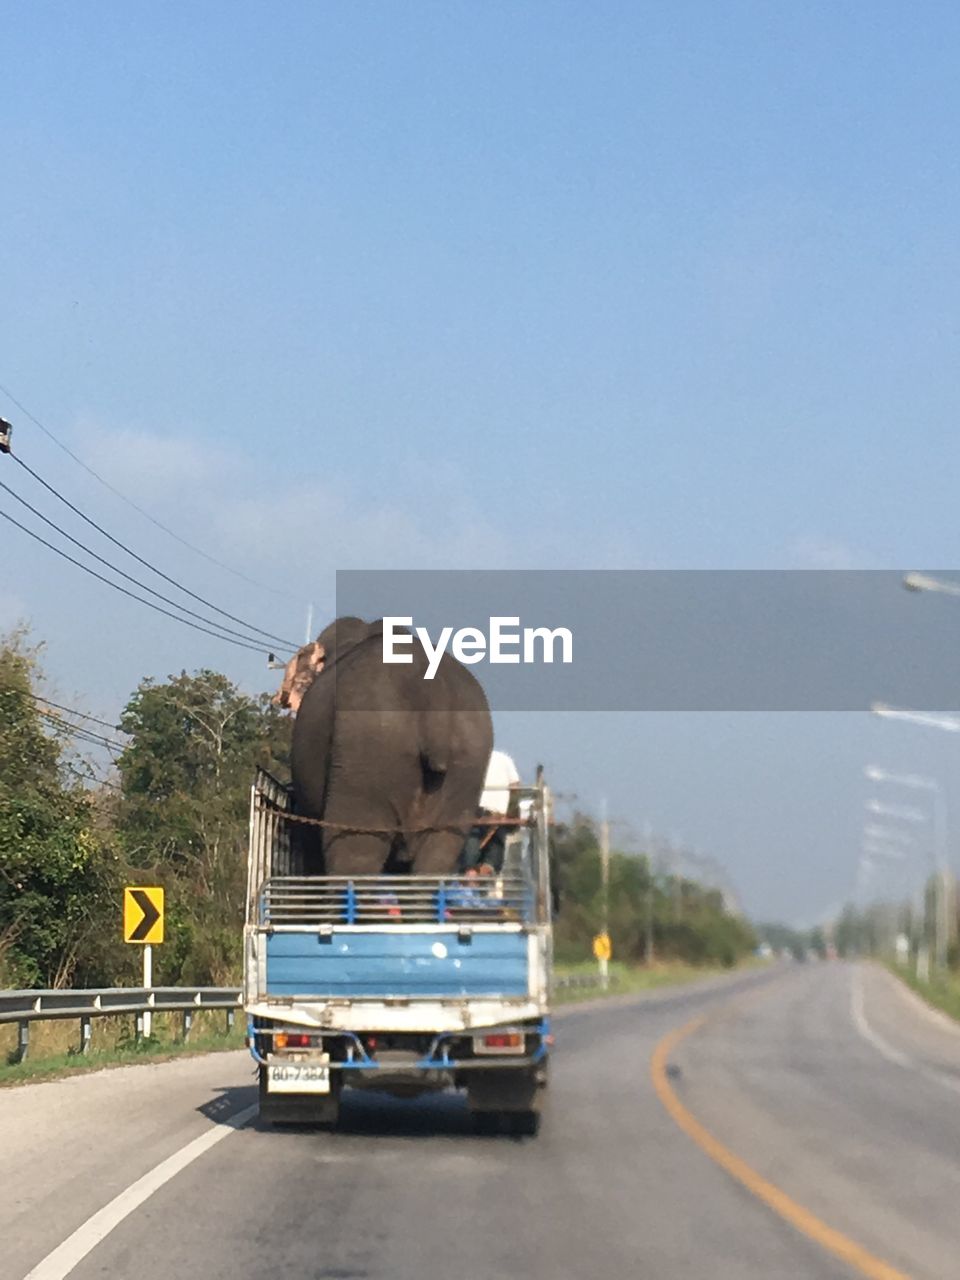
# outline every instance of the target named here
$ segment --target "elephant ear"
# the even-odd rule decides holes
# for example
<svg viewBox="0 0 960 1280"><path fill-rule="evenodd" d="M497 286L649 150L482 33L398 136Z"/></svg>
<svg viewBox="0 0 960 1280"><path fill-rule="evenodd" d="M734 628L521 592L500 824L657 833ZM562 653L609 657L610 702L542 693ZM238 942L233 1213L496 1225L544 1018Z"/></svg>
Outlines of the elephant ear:
<svg viewBox="0 0 960 1280"><path fill-rule="evenodd" d="M318 640L302 646L286 666L280 690L272 700L275 705L297 711L302 700L303 695L323 668L325 657L324 645Z"/></svg>
<svg viewBox="0 0 960 1280"><path fill-rule="evenodd" d="M302 649L290 659L286 666L280 689L274 696L272 700L273 704L282 708L290 707L290 695L293 687L301 657Z"/></svg>

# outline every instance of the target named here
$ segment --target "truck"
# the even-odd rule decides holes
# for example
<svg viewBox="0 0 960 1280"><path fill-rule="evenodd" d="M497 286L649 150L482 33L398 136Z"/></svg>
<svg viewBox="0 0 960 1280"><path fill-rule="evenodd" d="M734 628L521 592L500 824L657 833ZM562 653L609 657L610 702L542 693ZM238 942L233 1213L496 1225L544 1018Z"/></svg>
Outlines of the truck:
<svg viewBox="0 0 960 1280"><path fill-rule="evenodd" d="M503 820L504 856L501 870L490 876L395 874L356 876L303 875L298 865L290 789L262 770L252 785L244 955L244 995L248 1046L258 1068L260 1117L269 1124L336 1126L344 1089L369 1089L406 1097L432 1091L461 1090L478 1131L537 1135L552 1040L549 1015L552 977L552 904L549 847L550 793L539 768L534 785L515 787L517 817Z"/></svg>

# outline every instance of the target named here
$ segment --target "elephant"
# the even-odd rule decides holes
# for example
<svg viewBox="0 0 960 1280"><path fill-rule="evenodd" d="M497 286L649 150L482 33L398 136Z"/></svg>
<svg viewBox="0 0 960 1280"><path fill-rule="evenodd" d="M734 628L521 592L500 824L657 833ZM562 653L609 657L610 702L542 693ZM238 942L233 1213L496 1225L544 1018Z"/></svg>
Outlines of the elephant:
<svg viewBox="0 0 960 1280"><path fill-rule="evenodd" d="M325 656L324 645L318 640L301 647L286 665L281 688L271 701L274 705L291 711L296 715L304 694L322 668Z"/></svg>
<svg viewBox="0 0 960 1280"><path fill-rule="evenodd" d="M423 680L428 660L418 638L411 641L412 664L386 664L383 660L383 624L341 617L322 632L307 658L317 671L301 695L293 729L291 763L294 814L322 819L329 827L300 826L296 841L302 874L375 875L383 872L452 873L477 812L493 741L492 719L483 689L473 674L450 654L445 654L432 681Z"/></svg>

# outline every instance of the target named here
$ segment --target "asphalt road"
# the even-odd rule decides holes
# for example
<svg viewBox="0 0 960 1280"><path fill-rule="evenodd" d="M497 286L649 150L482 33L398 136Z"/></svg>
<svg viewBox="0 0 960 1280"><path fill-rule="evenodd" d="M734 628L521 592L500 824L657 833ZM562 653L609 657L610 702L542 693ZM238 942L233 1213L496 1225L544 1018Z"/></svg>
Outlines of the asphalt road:
<svg viewBox="0 0 960 1280"><path fill-rule="evenodd" d="M246 1280L283 1275L305 1280L483 1280L630 1275L659 1280L828 1280L854 1275L939 1280L960 1275L960 1032L931 1014L880 970L834 963L793 966L660 994L569 1008L559 1018L548 1106L539 1138L475 1137L462 1102L452 1095L412 1103L358 1094L345 1103L340 1132L276 1131L229 1125L256 1100L251 1064L242 1053L212 1056L0 1091L0 1275L6 1280L75 1278ZM651 1078L650 1057L666 1035L705 1016L705 1021L661 1055L670 1115Z"/></svg>

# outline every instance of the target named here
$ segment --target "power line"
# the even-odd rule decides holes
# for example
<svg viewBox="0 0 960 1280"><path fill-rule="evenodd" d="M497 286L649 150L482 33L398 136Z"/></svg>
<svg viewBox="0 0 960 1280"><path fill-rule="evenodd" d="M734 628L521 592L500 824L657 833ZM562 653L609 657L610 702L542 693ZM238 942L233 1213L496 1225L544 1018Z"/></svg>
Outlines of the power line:
<svg viewBox="0 0 960 1280"><path fill-rule="evenodd" d="M95 746L103 747L116 755L124 749L123 744L107 738L81 726L70 724L61 717L37 707L37 714L45 720L69 732L79 740Z"/></svg>
<svg viewBox="0 0 960 1280"><path fill-rule="evenodd" d="M122 785L112 781L104 777L94 774L92 780L99 786L110 789L122 794L123 789Z"/></svg>
<svg viewBox="0 0 960 1280"><path fill-rule="evenodd" d="M209 624L234 637L253 643L261 650L264 646L264 642L251 635L245 635L216 620L201 615L149 586L126 572L91 549L45 515L7 485L0 480L0 487L33 514L95 560L151 595L201 622Z"/></svg>
<svg viewBox="0 0 960 1280"><path fill-rule="evenodd" d="M122 785L100 775L89 766L89 762L84 762L87 766L88 773L84 781L94 783L101 787L109 789L118 792L122 792Z"/></svg>
<svg viewBox="0 0 960 1280"><path fill-rule="evenodd" d="M119 726L74 708L63 705L31 691L28 696L48 706L77 717L118 732L125 732Z"/></svg>
<svg viewBox="0 0 960 1280"><path fill-rule="evenodd" d="M141 516L179 543L219 568L261 590L290 599L296 599L290 593L273 586L269 586L254 579L219 560L184 538L137 504L114 486L65 444L15 397L7 387L0 383L0 391L37 427L59 448L102 485Z"/></svg>
<svg viewBox="0 0 960 1280"><path fill-rule="evenodd" d="M35 703L44 703L45 707L54 707L61 712L67 712L68 716L75 716L79 719L85 719L117 733L126 733L118 724L112 724L86 712L78 712L77 707L64 707L64 703L57 703L51 698L46 698L41 694L35 694L32 689L13 689L13 687L6 687L6 689L0 689L0 695L7 694L17 694L18 698L32 698Z"/></svg>
<svg viewBox="0 0 960 1280"><path fill-rule="evenodd" d="M180 591L231 621L270 640L295 649L296 645L289 641L254 625L230 613L184 586L128 547L86 514L50 484L17 455L11 451L10 457L44 488L104 537L135 560ZM174 601L166 600L176 607L192 612ZM147 590L152 590L143 583L137 583ZM222 625L214 620L214 625ZM201 616L193 613L194 618Z"/></svg>
<svg viewBox="0 0 960 1280"><path fill-rule="evenodd" d="M61 716L37 706L36 713L43 721L50 723L87 743L106 748L112 752L118 753L124 749L123 744L82 726L70 723Z"/></svg>
<svg viewBox="0 0 960 1280"><path fill-rule="evenodd" d="M76 717L93 723L116 732L126 732L120 726L89 714L72 707L54 701L31 690L26 690L9 687L0 690L0 694L15 694L22 697L28 697L47 706Z"/></svg>
<svg viewBox="0 0 960 1280"><path fill-rule="evenodd" d="M83 725L75 724L64 718L64 713L60 713L37 706L36 711L39 716L58 724L85 737L122 750L125 745L118 740L109 737Z"/></svg>
<svg viewBox="0 0 960 1280"><path fill-rule="evenodd" d="M259 653L265 653L263 644L250 644L193 622L186 618L172 612L112 581L59 548L17 520L8 513L0 510L0 516L61 557L115 590L186 626L242 648Z"/></svg>
<svg viewBox="0 0 960 1280"><path fill-rule="evenodd" d="M74 724L38 706L36 710L39 716L53 725L68 732L79 740L87 744L107 749L114 759L125 749L125 744L115 739L108 738L84 726ZM74 716L119 732L124 731L104 720L46 698L31 689L21 689L13 687L0 688L0 696L13 695L42 703ZM100 784L118 790L122 788L107 779L94 774L94 780Z"/></svg>

